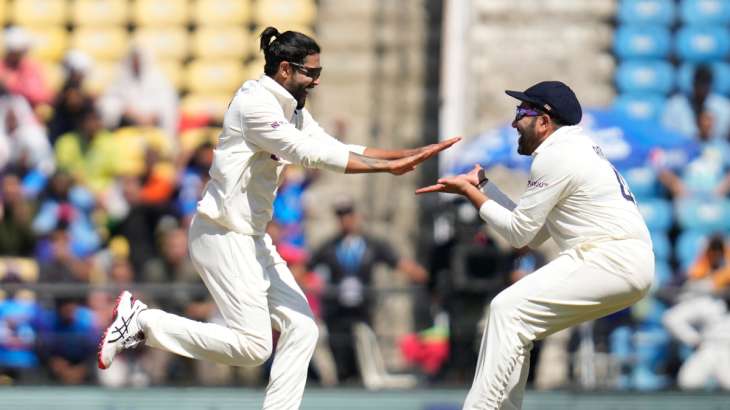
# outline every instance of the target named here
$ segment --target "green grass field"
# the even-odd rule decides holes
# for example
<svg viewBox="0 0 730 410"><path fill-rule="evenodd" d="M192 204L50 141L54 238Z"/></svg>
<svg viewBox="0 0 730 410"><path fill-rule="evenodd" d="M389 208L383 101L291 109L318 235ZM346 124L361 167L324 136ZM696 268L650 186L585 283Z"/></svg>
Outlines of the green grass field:
<svg viewBox="0 0 730 410"><path fill-rule="evenodd" d="M123 389L114 390L97 388L55 387L8 387L0 389L0 409L46 410L50 409L69 410L139 410L153 409L194 410L233 410L260 409L263 394L262 390L240 389L165 388ZM527 392L523 410L672 410L676 409L705 410L719 410L730 409L730 394L713 394L709 393L693 394L674 392L665 392L648 394L620 392L601 393L539 392ZM374 392L357 389L307 389L301 410L461 410L460 404L466 394L466 390L421 390Z"/></svg>

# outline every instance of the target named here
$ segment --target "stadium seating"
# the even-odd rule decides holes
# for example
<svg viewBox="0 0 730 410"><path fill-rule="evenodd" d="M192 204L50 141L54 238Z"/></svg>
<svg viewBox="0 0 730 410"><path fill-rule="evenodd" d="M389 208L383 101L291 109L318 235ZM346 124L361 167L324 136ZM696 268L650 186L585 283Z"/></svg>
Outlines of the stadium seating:
<svg viewBox="0 0 730 410"><path fill-rule="evenodd" d="M226 59L212 60L204 59L206 60L196 60L190 63L187 67L184 80L184 86L187 90L195 92L214 93L232 93L241 83L241 77L243 70L241 63L237 60Z"/></svg>
<svg viewBox="0 0 730 410"><path fill-rule="evenodd" d="M175 26L155 27L145 26L136 30L133 37L135 43L143 46L152 52L157 59L174 59L181 60L187 57L189 52L189 35L187 30L181 26Z"/></svg>
<svg viewBox="0 0 730 410"><path fill-rule="evenodd" d="M631 117L646 120L657 120L660 116L666 101L666 97L660 94L645 93L647 94L631 93L629 94L622 94L617 97L614 102L615 108L621 112Z"/></svg>
<svg viewBox="0 0 730 410"><path fill-rule="evenodd" d="M192 40L193 56L199 58L241 58L248 57L251 48L245 45L258 43L251 35L250 32L242 27L230 25L232 26L201 26L194 32Z"/></svg>
<svg viewBox="0 0 730 410"><path fill-rule="evenodd" d="M62 58L68 47L68 33L65 27L49 25L45 27L36 26L26 27L33 40L33 44L31 50L32 55L42 60L49 61L58 61Z"/></svg>
<svg viewBox="0 0 730 410"><path fill-rule="evenodd" d="M692 26L685 26L679 29L676 35L675 44L675 50L678 56L683 60L694 62L707 62L716 61L727 57L730 52L730 30L722 26L694 25Z"/></svg>
<svg viewBox="0 0 730 410"><path fill-rule="evenodd" d="M686 23L702 25L707 24L730 24L730 2L723 0L682 0L680 6L680 14L682 21Z"/></svg>
<svg viewBox="0 0 730 410"><path fill-rule="evenodd" d="M675 201L675 210L677 218L681 228L707 232L730 230L730 201L726 200L715 200L688 199Z"/></svg>
<svg viewBox="0 0 730 410"><path fill-rule="evenodd" d="M240 0L236 1L224 0L194 0L192 7L192 17L194 22L199 25L210 25L229 24L242 26L250 22L251 14L251 5L249 0Z"/></svg>
<svg viewBox="0 0 730 410"><path fill-rule="evenodd" d="M638 204L639 209L650 231L667 231L670 227L672 223L672 213L673 211L671 202L663 199L642 200Z"/></svg>
<svg viewBox="0 0 730 410"><path fill-rule="evenodd" d="M656 25L628 25L626 26L620 26L615 33L614 42L614 52L621 58L667 58L671 50L671 35L668 29L664 27Z"/></svg>
<svg viewBox="0 0 730 410"><path fill-rule="evenodd" d="M264 25L285 26L289 25L300 26L310 26L314 23L314 19L316 15L316 4L311 0L279 0L277 1L256 1L254 8L253 19L257 25Z"/></svg>
<svg viewBox="0 0 730 410"><path fill-rule="evenodd" d="M68 9L66 0L16 0L11 3L11 8L10 19L16 24L26 26L44 26L48 24L53 24L57 25L66 24Z"/></svg>
<svg viewBox="0 0 730 410"><path fill-rule="evenodd" d="M132 20L137 24L141 25L160 26L183 25L188 23L189 17L188 0L167 0L163 1L155 0L135 0L132 9Z"/></svg>
<svg viewBox="0 0 730 410"><path fill-rule="evenodd" d="M637 167L629 169L623 172L622 173L635 198L641 203L644 199L651 199L659 195L659 184L655 170L650 167L646 166L644 167Z"/></svg>
<svg viewBox="0 0 730 410"><path fill-rule="evenodd" d="M672 252L672 247L668 236L666 231L651 231L650 233L653 244L655 256L658 261L665 263L670 259Z"/></svg>
<svg viewBox="0 0 730 410"><path fill-rule="evenodd" d="M622 0L619 5L617 16L620 23L625 24L658 24L667 26L672 24L675 18L675 4L673 0Z"/></svg>
<svg viewBox="0 0 730 410"><path fill-rule="evenodd" d="M627 60L619 65L616 75L616 82L620 91L627 93L634 92L643 93L645 92L667 94L673 89L675 81L674 77L674 68L669 62L660 60L654 61L647 61Z"/></svg>
<svg viewBox="0 0 730 410"><path fill-rule="evenodd" d="M686 270L697 258L700 252L706 244L708 237L707 232L689 229L682 232L677 239L675 247L675 251L676 257L681 269Z"/></svg>
<svg viewBox="0 0 730 410"><path fill-rule="evenodd" d="M95 26L123 25L128 21L129 15L129 2L126 0L72 0L71 7L71 21L74 25Z"/></svg>
<svg viewBox="0 0 730 410"><path fill-rule="evenodd" d="M82 26L74 30L71 37L71 47L78 49L88 54L96 60L118 60L128 52L129 46L127 31L119 27L109 27L99 28Z"/></svg>

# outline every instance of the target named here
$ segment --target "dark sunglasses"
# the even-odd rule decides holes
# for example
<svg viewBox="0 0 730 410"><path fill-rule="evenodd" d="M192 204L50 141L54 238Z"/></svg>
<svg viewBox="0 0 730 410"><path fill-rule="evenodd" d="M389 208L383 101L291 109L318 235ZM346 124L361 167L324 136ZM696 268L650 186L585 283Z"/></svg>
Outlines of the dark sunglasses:
<svg viewBox="0 0 730 410"><path fill-rule="evenodd" d="M318 79L321 75L322 67L318 67L314 68L305 66L306 65L290 62L288 63L295 67L298 71L314 80Z"/></svg>
<svg viewBox="0 0 730 410"><path fill-rule="evenodd" d="M534 117L543 114L543 112L536 109L531 108L527 107L517 106L516 109L515 121L518 121L525 117Z"/></svg>

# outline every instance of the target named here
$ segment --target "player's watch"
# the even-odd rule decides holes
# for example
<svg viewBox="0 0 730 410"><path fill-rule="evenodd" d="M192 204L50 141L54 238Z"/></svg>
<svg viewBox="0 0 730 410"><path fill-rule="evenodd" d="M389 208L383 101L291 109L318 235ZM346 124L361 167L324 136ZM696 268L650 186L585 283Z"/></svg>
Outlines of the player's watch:
<svg viewBox="0 0 730 410"><path fill-rule="evenodd" d="M478 181L477 188L482 188L487 184L489 180L484 169L480 169L478 172L477 177L478 175Z"/></svg>

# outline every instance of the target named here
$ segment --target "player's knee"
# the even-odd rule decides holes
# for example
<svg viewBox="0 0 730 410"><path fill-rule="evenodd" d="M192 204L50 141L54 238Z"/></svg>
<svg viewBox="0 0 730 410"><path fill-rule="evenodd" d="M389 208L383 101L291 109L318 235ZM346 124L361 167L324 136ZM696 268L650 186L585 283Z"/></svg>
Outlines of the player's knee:
<svg viewBox="0 0 730 410"><path fill-rule="evenodd" d="M269 332L260 334L239 334L239 350L237 359L234 365L243 366L258 366L264 364L270 357L272 355L273 349L272 337L269 330Z"/></svg>
<svg viewBox="0 0 730 410"><path fill-rule="evenodd" d="M319 328L314 319L310 317L298 319L294 324L292 330L295 334L295 338L301 343L312 348L316 346L319 336Z"/></svg>
<svg viewBox="0 0 730 410"><path fill-rule="evenodd" d="M502 291L496 296L492 300L490 304L490 315L495 316L503 316L512 314L516 312L517 300L507 291Z"/></svg>

